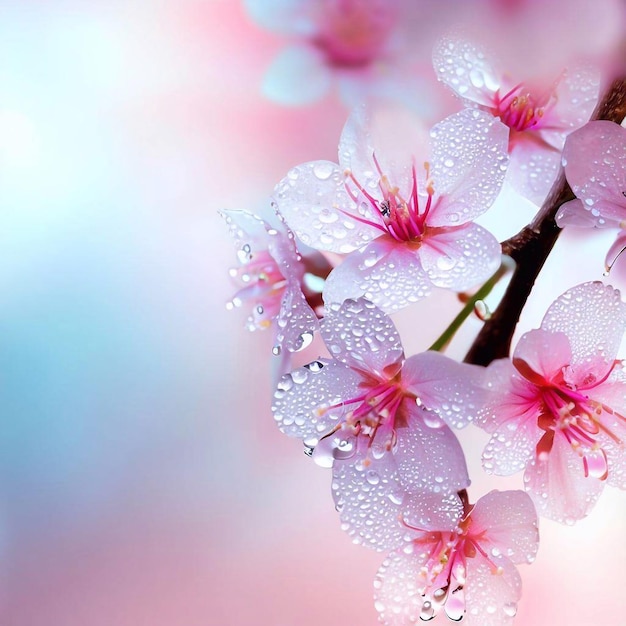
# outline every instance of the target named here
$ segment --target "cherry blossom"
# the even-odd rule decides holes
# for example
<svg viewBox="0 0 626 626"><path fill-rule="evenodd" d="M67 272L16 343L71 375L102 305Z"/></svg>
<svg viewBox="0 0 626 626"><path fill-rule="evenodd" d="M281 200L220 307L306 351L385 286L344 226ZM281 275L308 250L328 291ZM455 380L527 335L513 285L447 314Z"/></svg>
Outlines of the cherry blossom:
<svg viewBox="0 0 626 626"><path fill-rule="evenodd" d="M562 227L572 226L577 227L620 229L615 242L608 252L606 258L607 269L611 267L620 253L626 246L626 166L626 129L615 123L608 121L594 121L587 124L569 136L566 142L562 159L567 179L578 199L563 204L556 217L558 225Z"/></svg>
<svg viewBox="0 0 626 626"><path fill-rule="evenodd" d="M275 334L274 354L279 354L284 349L291 352L301 350L311 342L314 332L318 327L318 319L302 290L305 266L297 250L291 233L275 229L258 217L245 211L222 211L236 245L240 267L231 270L231 275L240 287L229 304L229 308L249 306L252 311L247 322L248 330L274 328Z"/></svg>
<svg viewBox="0 0 626 626"><path fill-rule="evenodd" d="M346 529L358 541L379 549L391 547L377 532L390 520L395 521L405 493L423 489L457 492L469 484L462 450L450 427L461 428L471 421L475 409L482 401L480 383L484 372L481 368L458 363L438 353L426 352L405 359L399 335L391 320L366 299L347 300L340 306L328 309L321 323L321 333L333 358L318 360L283 377L274 396L273 414L279 428L288 435L301 438L318 464L333 467L333 494ZM392 542L404 533L400 526L384 531Z"/></svg>
<svg viewBox="0 0 626 626"><path fill-rule="evenodd" d="M247 11L257 23L271 30L290 36L295 41L272 62L264 83L264 92L272 99L286 105L301 105L320 99L337 83L342 97L355 103L364 92L374 91L384 85L394 85L389 80L389 74L397 75L396 66L402 62L402 28L412 3L401 0L246 0ZM396 89L400 89L402 80L398 76Z"/></svg>
<svg viewBox="0 0 626 626"><path fill-rule="evenodd" d="M587 122L597 102L599 91L599 75L595 70L582 65L569 67L551 84L533 84L512 78L492 60L493 56L485 49L461 37L447 36L440 39L433 51L433 64L439 79L460 97L466 106L479 108L500 119L509 129L509 150L511 157L507 180L516 190L537 204L542 202L556 177L560 163L560 156L567 135Z"/></svg>
<svg viewBox="0 0 626 626"><path fill-rule="evenodd" d="M507 359L496 361L487 369L487 379L494 396L481 411L477 423L493 435L483 453L483 466L488 473L507 475L525 468L524 482L541 515L562 522L571 523L589 514L605 483L626 489L626 460L623 443L626 439L626 375L621 361L616 361L615 357L626 328L626 305L622 302L618 291L598 281L579 285L567 291L550 306L539 329L523 334L514 352L512 362Z"/></svg>
<svg viewBox="0 0 626 626"><path fill-rule="evenodd" d="M507 129L489 114L475 110L461 111L436 124L428 135L422 128L414 129L407 119L394 114L392 118L371 116L365 108L359 107L351 115L342 132L339 149L339 164L326 161L309 162L292 169L276 187L275 200L287 223L305 244L317 249L349 255L329 274L324 290L324 300L328 303L364 296L386 312L395 311L426 296L433 286L463 291L486 280L500 264L500 245L489 232L471 221L489 208L499 193L506 169Z"/></svg>
<svg viewBox="0 0 626 626"><path fill-rule="evenodd" d="M491 491L471 506L463 492L463 500L443 499L436 494L426 492L414 495L404 508L405 526L412 537L410 542L391 552L380 568L375 580L375 605L382 623L388 626L401 626L421 620L428 621L443 612L453 621L461 621L472 626L498 626L512 623L521 593L521 580L515 564L533 562L538 548L537 515L531 499L522 491Z"/></svg>

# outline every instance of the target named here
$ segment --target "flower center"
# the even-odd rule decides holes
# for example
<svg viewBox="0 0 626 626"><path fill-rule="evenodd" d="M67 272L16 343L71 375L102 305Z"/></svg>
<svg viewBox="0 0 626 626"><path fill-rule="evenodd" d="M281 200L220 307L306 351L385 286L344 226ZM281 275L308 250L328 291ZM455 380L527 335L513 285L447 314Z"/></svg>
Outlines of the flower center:
<svg viewBox="0 0 626 626"><path fill-rule="evenodd" d="M229 308L240 307L245 303L251 303L254 311L248 320L249 330L267 328L279 312L286 285L286 281L279 269L275 259L265 250L253 253L249 245L245 244L238 254L239 259L242 264L239 268L230 270L230 275L244 286L239 289L227 307Z"/></svg>
<svg viewBox="0 0 626 626"><path fill-rule="evenodd" d="M528 92L522 84L519 84L503 96L500 96L499 90L495 96L495 105L492 109L492 113L496 116L500 117L501 121L510 128L513 133L526 131L539 128L546 109L550 106L550 98L539 98Z"/></svg>
<svg viewBox="0 0 626 626"><path fill-rule="evenodd" d="M378 185L382 199L378 199L373 196L361 185L350 171L346 171L347 179L345 185L347 192L355 203L365 209L365 213L370 215L372 219L350 216L379 230L390 235L393 239L399 242L406 242L419 243L426 229L426 221L432 206L434 191L433 186L429 173L429 164L425 162L426 178L426 198L421 209L415 165L412 169L412 181L410 195L405 198L400 192L399 188L391 184L388 178L382 171L374 153L373 160L380 176ZM423 194L420 199L425 200Z"/></svg>
<svg viewBox="0 0 626 626"><path fill-rule="evenodd" d="M325 54L328 64L337 67L360 67L368 65L379 55L389 35L395 21L394 11L382 2L365 2L361 0L327 0L320 9L319 30L313 42Z"/></svg>

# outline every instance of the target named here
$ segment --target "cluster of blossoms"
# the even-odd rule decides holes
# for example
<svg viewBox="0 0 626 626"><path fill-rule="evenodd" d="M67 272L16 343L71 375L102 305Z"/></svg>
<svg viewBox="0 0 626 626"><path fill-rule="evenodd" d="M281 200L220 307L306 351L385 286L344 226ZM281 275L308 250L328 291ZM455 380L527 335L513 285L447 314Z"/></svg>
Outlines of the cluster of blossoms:
<svg viewBox="0 0 626 626"><path fill-rule="evenodd" d="M250 326L274 328L274 353L284 356L271 410L281 432L303 440L306 454L320 466L332 469L332 494L343 528L357 544L387 553L375 579L375 607L383 624L398 626L432 619L439 614L477 626L506 624L514 620L522 584L515 564L533 562L538 548L538 516L571 524L589 514L605 483L626 490L626 375L617 354L626 326L626 306L617 290L598 281L576 285L558 297L548 309L540 327L522 335L510 358L495 359L488 367L459 362L433 349L407 357L390 314L424 299L436 288L463 292L480 286L500 271L503 250L494 235L474 221L492 207L506 181L537 204L546 196L562 164L577 199L560 206L557 224L621 229L606 264L626 247L626 131L613 121L587 122L598 100L598 73L584 66L568 68L549 86L538 89L501 71L481 46L447 34L434 46L434 74L457 94L465 107L428 128L393 109L381 112L361 104L353 110L340 137L338 162L314 161L295 166L276 186L272 202L281 223L276 229L247 212L224 211L242 264L232 275L242 283L232 305L251 304ZM348 2L327 21L316 21L323 10L319 6L306 23L311 53L344 65L366 65L384 44L397 14L385 16L378 3ZM491 491L472 504L468 495L470 479L456 431L472 423L492 434L482 456L485 472L504 476L524 470L523 491ZM328 353L292 371L285 355L304 349L318 332ZM363 38L348 39L344 12L364 20ZM306 261L312 250L334 254L335 267ZM370 41L366 36L379 22L385 37Z"/></svg>

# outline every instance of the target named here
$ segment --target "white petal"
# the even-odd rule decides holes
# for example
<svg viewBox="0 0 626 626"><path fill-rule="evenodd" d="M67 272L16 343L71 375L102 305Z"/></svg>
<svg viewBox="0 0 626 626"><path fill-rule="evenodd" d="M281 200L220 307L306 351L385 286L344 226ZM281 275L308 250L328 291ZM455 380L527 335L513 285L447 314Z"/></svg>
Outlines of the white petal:
<svg viewBox="0 0 626 626"><path fill-rule="evenodd" d="M332 493L342 524L342 528L352 537L353 542L378 551L396 548L403 543L406 529L400 522L401 507L405 495L400 482L393 456L389 453L378 459L371 456L367 458L364 450L360 450L356 456L344 461L336 460L333 465Z"/></svg>
<svg viewBox="0 0 626 626"><path fill-rule="evenodd" d="M485 281L498 269L501 259L501 246L491 233L477 224L470 223L455 229L447 229L425 237L418 253L422 265L430 280L435 286L460 291L473 287Z"/></svg>
<svg viewBox="0 0 626 626"><path fill-rule="evenodd" d="M450 428L433 412L419 407L415 404L407 402L407 426L396 428L397 444L394 454L403 486L411 493L418 491L427 490L437 493L457 492L465 488L470 484L464 454L456 437Z"/></svg>
<svg viewBox="0 0 626 626"><path fill-rule="evenodd" d="M456 226L474 219L486 211L494 202L501 190L508 164L508 128L491 114L474 109L466 109L448 117L434 126L431 131L431 153L430 165L436 200L427 221L429 226Z"/></svg>
<svg viewBox="0 0 626 626"><path fill-rule="evenodd" d="M370 243L366 247L351 254L328 275L323 293L324 301L328 304L341 302L347 298L365 297L385 312L392 313L427 296L430 292L430 284L415 252L403 244L392 243L389 238L383 236Z"/></svg>
<svg viewBox="0 0 626 626"><path fill-rule="evenodd" d="M437 78L462 97L484 106L493 106L493 97L500 87L501 83L501 76L488 60L488 54L485 50L466 40L452 36L447 36L442 38L435 44L433 52L433 63Z"/></svg>
<svg viewBox="0 0 626 626"><path fill-rule="evenodd" d="M381 233L379 229L359 221L357 217L361 216L370 220L363 209L361 213L344 188L344 174L337 165L328 161L312 161L293 168L288 174L275 188L274 199L280 212L289 226L304 244L317 249L341 253L348 253L362 246Z"/></svg>
<svg viewBox="0 0 626 626"><path fill-rule="evenodd" d="M322 98L329 90L331 83L331 74L329 68L325 65L322 53L311 46L295 45L282 50L275 58L267 71L263 84L263 92L266 97L280 104L292 106L300 106L314 102Z"/></svg>
<svg viewBox="0 0 626 626"><path fill-rule="evenodd" d="M377 374L382 378L388 378L384 371L387 367L395 364L399 366L404 356L400 337L391 319L370 302L364 299L347 300L339 307L329 307L321 324L321 331L324 341L332 356L345 363Z"/></svg>
<svg viewBox="0 0 626 626"><path fill-rule="evenodd" d="M279 314L276 320L277 328L276 345L289 351L297 351L303 349L309 343L319 326L317 316L307 302L298 282L288 281L283 297Z"/></svg>
<svg viewBox="0 0 626 626"><path fill-rule="evenodd" d="M361 394L358 386L361 378L357 373L342 363L321 359L307 366L299 368L282 377L275 392L272 410L276 421L281 431L290 436L306 439L318 439L332 429L340 420L347 409L341 404ZM336 408L325 411L324 407L340 405Z"/></svg>

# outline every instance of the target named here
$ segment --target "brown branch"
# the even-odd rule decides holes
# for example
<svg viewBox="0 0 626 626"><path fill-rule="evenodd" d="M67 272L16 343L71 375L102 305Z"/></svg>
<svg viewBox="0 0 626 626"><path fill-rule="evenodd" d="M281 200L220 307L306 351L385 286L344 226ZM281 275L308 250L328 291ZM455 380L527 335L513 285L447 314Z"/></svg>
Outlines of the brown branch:
<svg viewBox="0 0 626 626"><path fill-rule="evenodd" d="M490 318L481 329L465 358L465 362L483 365L487 365L495 359L508 356L512 337L521 313L537 278L560 233L555 217L560 206L574 197L561 169L556 181L541 208L531 223L515 235L502 243L503 253L511 257L516 263L516 268L501 302ZM626 78L614 81L592 115L591 120L607 120L619 123L626 117Z"/></svg>

